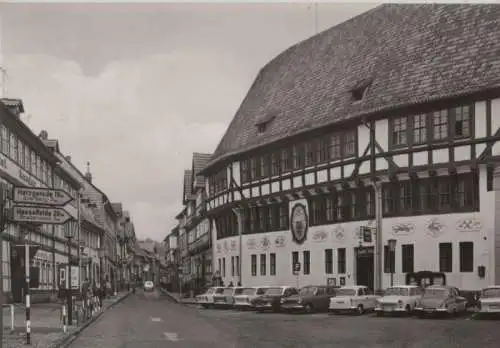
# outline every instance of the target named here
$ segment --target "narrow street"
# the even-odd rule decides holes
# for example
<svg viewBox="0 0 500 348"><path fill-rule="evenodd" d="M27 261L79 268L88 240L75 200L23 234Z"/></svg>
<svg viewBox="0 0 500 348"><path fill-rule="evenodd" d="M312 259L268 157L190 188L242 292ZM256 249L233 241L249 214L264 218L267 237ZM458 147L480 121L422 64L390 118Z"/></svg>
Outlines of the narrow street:
<svg viewBox="0 0 500 348"><path fill-rule="evenodd" d="M321 313L309 315L261 314L228 310L203 310L193 307L188 307L173 303L165 297L157 293L146 293L138 292L108 312L72 343L71 348L91 348L95 347L118 348L182 347L190 348L203 347L240 347L244 348L257 347L384 347L440 348L449 347L498 347L500 333L497 329L498 321L480 320L470 320L466 317L443 319L391 318L377 318L372 315L358 316L332 316Z"/></svg>

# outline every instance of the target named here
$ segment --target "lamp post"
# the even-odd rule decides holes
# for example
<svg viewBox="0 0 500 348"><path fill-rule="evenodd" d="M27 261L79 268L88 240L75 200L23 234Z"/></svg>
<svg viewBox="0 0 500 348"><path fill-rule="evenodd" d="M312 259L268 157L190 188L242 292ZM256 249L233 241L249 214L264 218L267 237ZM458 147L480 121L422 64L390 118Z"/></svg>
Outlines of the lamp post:
<svg viewBox="0 0 500 348"><path fill-rule="evenodd" d="M396 239L389 239L388 241L388 245L390 253L390 275L391 273L390 284L392 288L394 286L394 282L395 262L395 253L396 243L397 243Z"/></svg>
<svg viewBox="0 0 500 348"><path fill-rule="evenodd" d="M72 298L72 271L71 273L72 267L71 261L72 247L72 239L74 238L75 230L74 221L70 221L66 226L65 230L65 236L68 241L68 264L66 294L67 298L68 316L68 325L72 325L72 314L73 309Z"/></svg>

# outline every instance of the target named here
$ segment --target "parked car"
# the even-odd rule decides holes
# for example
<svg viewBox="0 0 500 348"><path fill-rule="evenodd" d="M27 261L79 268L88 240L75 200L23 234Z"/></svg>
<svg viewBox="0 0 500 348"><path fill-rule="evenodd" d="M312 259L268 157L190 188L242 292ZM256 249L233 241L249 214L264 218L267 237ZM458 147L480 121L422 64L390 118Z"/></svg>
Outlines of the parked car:
<svg viewBox="0 0 500 348"><path fill-rule="evenodd" d="M298 291L295 287L285 286L278 286L276 287L270 287L266 289L263 295L256 298L252 301L254 308L259 312L271 311L276 312L280 312L280 305L281 299L286 298L293 295L297 295Z"/></svg>
<svg viewBox="0 0 500 348"><path fill-rule="evenodd" d="M364 314L367 311L371 311L375 309L377 303L377 299L381 296L374 295L370 289L366 286L362 286L345 286L336 290L336 297L331 297L329 305L329 312L333 313L350 312L354 312L360 315Z"/></svg>
<svg viewBox="0 0 500 348"><path fill-rule="evenodd" d="M144 284L144 291L154 291L154 283L151 281L145 281Z"/></svg>
<svg viewBox="0 0 500 348"><path fill-rule="evenodd" d="M240 294L234 295L234 308L242 310L249 309L253 309L253 303L252 305L253 300L260 296L264 295L265 291L268 287L252 287L250 288L243 288Z"/></svg>
<svg viewBox="0 0 500 348"><path fill-rule="evenodd" d="M386 289L383 296L377 300L377 305L374 310L380 316L389 313L395 314L398 313L404 313L407 315L411 315L419 303L423 293L422 289L418 286L414 285L402 285L400 286L396 286Z"/></svg>
<svg viewBox="0 0 500 348"><path fill-rule="evenodd" d="M319 311L327 311L328 309L330 298L335 296L335 290L339 287L320 285L318 286L305 286L300 289L298 294L287 297L281 299L281 310L289 312L304 312L309 313Z"/></svg>
<svg viewBox="0 0 500 348"><path fill-rule="evenodd" d="M196 296L196 302L202 306L202 307L207 308L213 307L214 303L214 296L223 292L224 288L222 287L211 287L206 290L206 292L200 295Z"/></svg>
<svg viewBox="0 0 500 348"><path fill-rule="evenodd" d="M500 286L498 285L496 286L490 286L482 290L478 301L478 305L477 312L484 314L500 314Z"/></svg>
<svg viewBox="0 0 500 348"><path fill-rule="evenodd" d="M459 295L459 291L455 286L434 285L426 288L418 306L414 309L420 317L425 315L448 314L457 314L466 311L467 299Z"/></svg>
<svg viewBox="0 0 500 348"><path fill-rule="evenodd" d="M224 288L222 292L215 295L214 296L214 307L217 308L232 308L233 306L233 296L236 294L240 293L244 289L241 287L232 287L228 288Z"/></svg>

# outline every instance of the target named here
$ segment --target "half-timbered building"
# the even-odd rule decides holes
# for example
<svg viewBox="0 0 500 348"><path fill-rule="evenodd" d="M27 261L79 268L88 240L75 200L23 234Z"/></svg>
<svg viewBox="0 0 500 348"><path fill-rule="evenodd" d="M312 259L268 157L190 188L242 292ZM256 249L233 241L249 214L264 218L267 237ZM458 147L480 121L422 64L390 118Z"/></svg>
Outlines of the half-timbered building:
<svg viewBox="0 0 500 348"><path fill-rule="evenodd" d="M379 6L289 48L262 68L202 174L209 176L207 210L213 221L214 269L222 272L224 283L241 281L246 286L273 284L296 285L324 283L373 285L378 258L381 287L388 287L392 274L394 283L406 283L408 274L420 271L440 272L447 283L463 289L474 290L500 281L500 225L495 221L496 205L493 178L500 151L500 8L494 5L398 5ZM241 261L241 277L225 271L228 260L238 256ZM293 264L301 270L294 275Z"/></svg>

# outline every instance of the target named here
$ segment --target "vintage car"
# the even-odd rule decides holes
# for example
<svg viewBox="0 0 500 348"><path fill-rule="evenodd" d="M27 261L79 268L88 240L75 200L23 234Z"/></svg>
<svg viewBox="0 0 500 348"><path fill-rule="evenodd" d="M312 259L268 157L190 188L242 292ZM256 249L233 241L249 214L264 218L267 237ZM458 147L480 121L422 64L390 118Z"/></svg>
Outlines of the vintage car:
<svg viewBox="0 0 500 348"><path fill-rule="evenodd" d="M366 286L357 285L359 286L345 286L336 290L336 297L331 297L329 305L329 312L331 313L354 312L360 315L364 314L367 311L372 311L376 307L377 301L381 296L374 295L370 289Z"/></svg>
<svg viewBox="0 0 500 348"><path fill-rule="evenodd" d="M298 294L281 299L281 310L288 312L304 312L309 313L319 311L328 311L329 302L331 297L335 296L335 290L339 287L320 285L318 286L305 286L300 289Z"/></svg>
<svg viewBox="0 0 500 348"><path fill-rule="evenodd" d="M249 288L243 288L240 294L234 296L234 308L241 310L249 309L253 309L253 303L252 305L253 300L260 296L264 295L267 287L253 287Z"/></svg>
<svg viewBox="0 0 500 348"><path fill-rule="evenodd" d="M433 285L426 288L420 301L414 311L421 317L425 315L446 314L457 314L466 311L467 305L467 299L459 295L459 291L456 287L444 285Z"/></svg>
<svg viewBox="0 0 500 348"><path fill-rule="evenodd" d="M383 296L377 300L377 305L374 309L378 316L381 316L387 313L397 314L398 313L403 313L410 316L419 303L423 293L421 287L414 285L402 285L400 286L393 286L386 289Z"/></svg>
<svg viewBox="0 0 500 348"><path fill-rule="evenodd" d="M196 302L200 305L205 308L213 307L214 301L214 296L223 292L224 288L222 287L210 287L210 288L206 290L206 292L197 296L196 297Z"/></svg>
<svg viewBox="0 0 500 348"><path fill-rule="evenodd" d="M487 314L500 314L500 285L495 286L490 286L482 290L480 296L478 303L477 312Z"/></svg>
<svg viewBox="0 0 500 348"><path fill-rule="evenodd" d="M216 294L214 297L214 307L217 308L232 308L233 306L234 299L234 295L240 294L244 288L240 287L230 287L228 288L224 288L222 292L223 293Z"/></svg>
<svg viewBox="0 0 500 348"><path fill-rule="evenodd" d="M268 287L265 291L263 295L256 298L252 301L253 307L259 312L264 312L268 311L279 312L281 307L280 305L282 299L293 295L297 295L298 291L295 287L285 286L277 286L275 287Z"/></svg>

